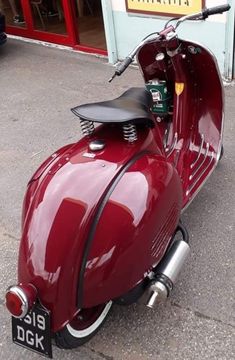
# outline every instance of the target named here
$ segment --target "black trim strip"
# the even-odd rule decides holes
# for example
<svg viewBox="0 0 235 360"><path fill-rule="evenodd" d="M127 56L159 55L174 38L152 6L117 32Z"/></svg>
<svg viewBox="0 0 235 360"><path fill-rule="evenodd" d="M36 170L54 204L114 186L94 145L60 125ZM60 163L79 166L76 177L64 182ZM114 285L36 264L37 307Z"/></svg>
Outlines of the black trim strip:
<svg viewBox="0 0 235 360"><path fill-rule="evenodd" d="M116 176L111 184L109 185L104 194L103 197L94 217L94 221L91 226L84 248L81 266L79 275L78 288L78 299L77 304L78 308L82 308L83 298L84 275L86 269L86 265L89 253L95 234L98 223L101 217L103 211L110 197L116 186L122 177L129 168L140 158L145 155L151 153L148 151L142 151L129 160Z"/></svg>

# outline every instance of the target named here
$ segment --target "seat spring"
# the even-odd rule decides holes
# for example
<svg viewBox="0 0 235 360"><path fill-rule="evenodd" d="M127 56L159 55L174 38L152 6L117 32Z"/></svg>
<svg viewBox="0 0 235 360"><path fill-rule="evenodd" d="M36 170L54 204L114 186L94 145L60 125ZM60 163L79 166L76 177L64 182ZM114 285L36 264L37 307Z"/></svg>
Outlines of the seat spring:
<svg viewBox="0 0 235 360"><path fill-rule="evenodd" d="M94 131L94 123L92 121L84 120L80 120L81 129L84 136L88 136L92 135L92 134Z"/></svg>
<svg viewBox="0 0 235 360"><path fill-rule="evenodd" d="M124 140L125 140L131 143L135 142L138 138L137 132L136 125L130 123L128 124L123 125L123 132Z"/></svg>

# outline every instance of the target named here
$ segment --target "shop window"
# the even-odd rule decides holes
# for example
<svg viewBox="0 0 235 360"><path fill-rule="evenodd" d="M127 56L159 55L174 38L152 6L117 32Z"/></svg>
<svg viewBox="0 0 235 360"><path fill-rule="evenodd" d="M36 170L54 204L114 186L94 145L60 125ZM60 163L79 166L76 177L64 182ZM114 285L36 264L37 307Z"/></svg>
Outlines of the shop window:
<svg viewBox="0 0 235 360"><path fill-rule="evenodd" d="M12 26L23 27L24 29L25 25L25 19L24 19L22 7L21 2L20 0L0 0L0 8L2 12L6 17L6 24Z"/></svg>
<svg viewBox="0 0 235 360"><path fill-rule="evenodd" d="M62 2L61 0L30 0L31 7L34 24L34 28L37 30L46 31L52 33L65 35L67 32Z"/></svg>
<svg viewBox="0 0 235 360"><path fill-rule="evenodd" d="M77 0L77 11L76 15L79 34L80 44L106 50L106 44L104 27L101 2L100 0Z"/></svg>

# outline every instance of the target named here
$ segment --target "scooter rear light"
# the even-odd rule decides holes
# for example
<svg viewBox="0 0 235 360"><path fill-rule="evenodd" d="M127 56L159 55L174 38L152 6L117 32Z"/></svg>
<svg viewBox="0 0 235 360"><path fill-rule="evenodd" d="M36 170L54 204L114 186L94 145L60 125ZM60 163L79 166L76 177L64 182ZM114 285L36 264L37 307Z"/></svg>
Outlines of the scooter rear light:
<svg viewBox="0 0 235 360"><path fill-rule="evenodd" d="M17 318L23 318L33 306L36 300L37 294L37 292L33 285L29 284L30 285L26 285L12 286L8 288L5 297L5 303L8 310L11 314L13 316Z"/></svg>

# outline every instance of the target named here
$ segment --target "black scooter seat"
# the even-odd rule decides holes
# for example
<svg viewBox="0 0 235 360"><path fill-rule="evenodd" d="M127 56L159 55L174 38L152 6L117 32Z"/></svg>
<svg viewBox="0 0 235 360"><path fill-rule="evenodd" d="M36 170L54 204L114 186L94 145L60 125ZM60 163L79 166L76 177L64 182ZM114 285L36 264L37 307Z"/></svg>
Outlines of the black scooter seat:
<svg viewBox="0 0 235 360"><path fill-rule="evenodd" d="M119 97L113 100L101 102L86 104L71 109L72 112L82 120L88 120L93 122L104 123L124 123L131 122L135 124L152 124L152 119L150 110L152 103L152 96L146 89L142 88L130 88Z"/></svg>

